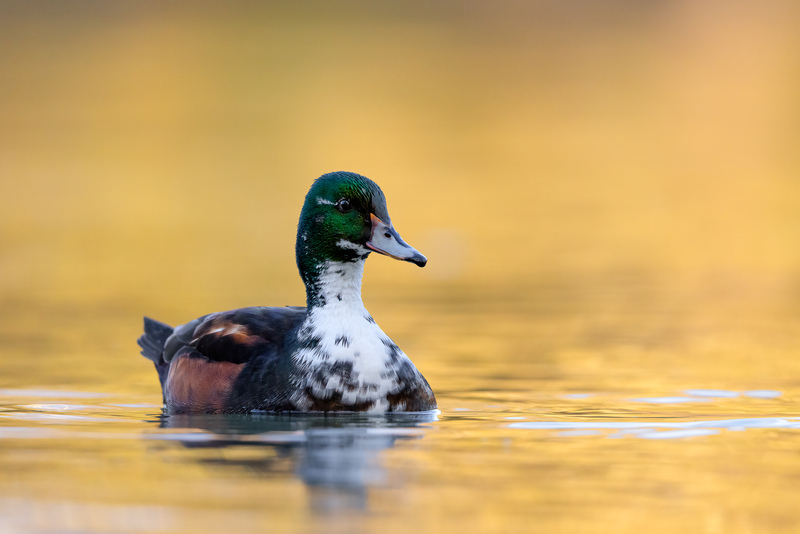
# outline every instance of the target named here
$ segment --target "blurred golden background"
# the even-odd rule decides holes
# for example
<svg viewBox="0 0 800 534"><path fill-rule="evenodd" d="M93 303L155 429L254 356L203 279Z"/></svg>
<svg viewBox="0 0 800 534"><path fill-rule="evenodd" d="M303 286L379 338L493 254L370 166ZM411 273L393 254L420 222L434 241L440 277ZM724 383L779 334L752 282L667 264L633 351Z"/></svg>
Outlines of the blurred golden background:
<svg viewBox="0 0 800 534"><path fill-rule="evenodd" d="M0 288L8 350L29 350L38 325L70 324L76 352L103 334L86 327L97 316L117 318L112 338L133 337L143 312L175 324L209 311L253 304L301 304L304 294L294 266L293 245L297 215L310 182L325 171L350 170L372 177L385 189L397 230L431 259L423 272L389 261L370 261L364 295L381 306L380 295L437 295L442 298L533 301L532 287L561 284L577 295L602 293L622 279L670 291L700 291L696 298L707 304L710 295L770 292L770 306L796 308L800 294L800 150L800 8L794 2L476 2L110 2L5 2L0 3ZM127 357L128 345L112 343L116 358Z"/></svg>
<svg viewBox="0 0 800 534"><path fill-rule="evenodd" d="M800 264L798 187L800 116L800 10L794 2L556 2L305 2L298 4L262 2L7 2L0 3L0 151L3 297L138 299L155 287L180 295L233 290L214 287L245 283L253 297L269 298L268 276L293 277L293 233L302 198L311 180L326 171L344 169L369 175L385 188L398 229L432 256L428 277L474 283L527 278L543 273L647 270L664 276L753 275L797 277ZM396 266L370 265L370 276L418 284L418 273L397 275Z"/></svg>

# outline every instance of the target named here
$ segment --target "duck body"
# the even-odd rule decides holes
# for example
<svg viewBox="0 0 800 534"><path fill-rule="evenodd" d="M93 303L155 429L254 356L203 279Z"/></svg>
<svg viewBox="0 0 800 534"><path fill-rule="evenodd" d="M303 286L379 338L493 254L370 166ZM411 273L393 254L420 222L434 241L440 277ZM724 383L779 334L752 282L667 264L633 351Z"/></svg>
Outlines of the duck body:
<svg viewBox="0 0 800 534"><path fill-rule="evenodd" d="M402 241L390 223L382 192L370 179L351 173L334 173L318 178L307 195L298 227L297 264L306 287L307 307L250 307L207 315L175 328L145 317L145 333L139 338L142 354L154 362L161 381L166 413L325 412L349 411L380 412L428 411L437 408L435 397L426 380L409 359L381 329L366 310L361 299L361 283L366 257L373 251L423 266L427 259Z"/></svg>

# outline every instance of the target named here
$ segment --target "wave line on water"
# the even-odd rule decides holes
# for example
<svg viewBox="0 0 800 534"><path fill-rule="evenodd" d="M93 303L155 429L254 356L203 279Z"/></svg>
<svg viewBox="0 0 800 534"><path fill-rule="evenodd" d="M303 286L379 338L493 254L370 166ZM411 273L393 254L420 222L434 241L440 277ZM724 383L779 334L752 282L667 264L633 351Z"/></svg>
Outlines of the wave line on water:
<svg viewBox="0 0 800 534"><path fill-rule="evenodd" d="M628 421L586 422L534 421L510 423L507 427L515 429L540 430L562 430L561 436L576 436L575 430L616 430L616 432L607 436L616 438L629 436L646 439L675 439L717 434L722 430L737 431L759 428L784 429L800 429L800 418L756 418L678 422L653 422L649 421L633 422Z"/></svg>

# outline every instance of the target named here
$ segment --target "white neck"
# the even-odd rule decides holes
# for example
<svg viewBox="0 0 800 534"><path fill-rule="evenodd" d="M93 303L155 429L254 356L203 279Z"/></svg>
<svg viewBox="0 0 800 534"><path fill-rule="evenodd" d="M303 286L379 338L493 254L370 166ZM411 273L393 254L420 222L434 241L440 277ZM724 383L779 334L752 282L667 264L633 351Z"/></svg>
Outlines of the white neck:
<svg viewBox="0 0 800 534"><path fill-rule="evenodd" d="M336 309L357 307L363 309L363 304L361 296L361 289L364 266L364 260L353 262L326 262L320 274L316 285L318 293L318 300L321 304L318 308Z"/></svg>
<svg viewBox="0 0 800 534"><path fill-rule="evenodd" d="M365 308L361 299L361 283L364 265L364 260L350 263L328 262L323 268L318 280L319 305L309 308L308 314L298 333L298 337L301 347L293 356L297 368L303 371L301 391L309 386L317 398L328 398L335 392L342 392L342 402L348 404L375 401L375 410L387 409L386 395L400 389L400 383L396 369L408 359L374 321ZM300 399L298 409L305 409Z"/></svg>

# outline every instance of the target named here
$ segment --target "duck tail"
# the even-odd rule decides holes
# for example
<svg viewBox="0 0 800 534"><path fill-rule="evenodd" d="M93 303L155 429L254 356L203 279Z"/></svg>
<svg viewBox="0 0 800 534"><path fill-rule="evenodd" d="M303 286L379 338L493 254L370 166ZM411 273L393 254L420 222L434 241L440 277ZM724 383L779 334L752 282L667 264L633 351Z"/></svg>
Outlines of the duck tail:
<svg viewBox="0 0 800 534"><path fill-rule="evenodd" d="M171 326L149 318L144 316L144 334L138 338L137 343L142 349L141 354L152 361L158 366L160 363L164 363L162 356L165 344L168 337L172 334L174 330Z"/></svg>
<svg viewBox="0 0 800 534"><path fill-rule="evenodd" d="M163 389L169 368L169 364L164 360L163 355L165 345L167 340L174 330L171 326L149 318L144 316L144 334L138 338L137 343L142 349L141 354L153 362L157 371L162 388Z"/></svg>

